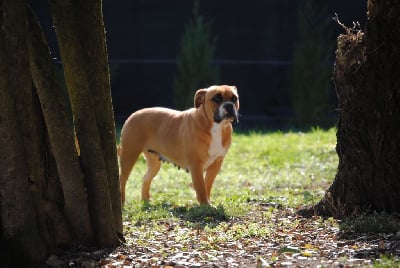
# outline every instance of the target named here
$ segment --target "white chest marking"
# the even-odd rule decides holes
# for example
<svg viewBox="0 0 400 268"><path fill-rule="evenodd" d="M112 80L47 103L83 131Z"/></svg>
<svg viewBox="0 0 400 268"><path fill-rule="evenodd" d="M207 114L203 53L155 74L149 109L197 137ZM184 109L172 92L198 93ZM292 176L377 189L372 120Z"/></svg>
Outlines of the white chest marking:
<svg viewBox="0 0 400 268"><path fill-rule="evenodd" d="M211 141L208 153L209 156L205 164L204 169L206 169L219 157L221 157L225 155L228 149L229 148L224 148L222 144L222 124L214 123L213 124L211 131Z"/></svg>

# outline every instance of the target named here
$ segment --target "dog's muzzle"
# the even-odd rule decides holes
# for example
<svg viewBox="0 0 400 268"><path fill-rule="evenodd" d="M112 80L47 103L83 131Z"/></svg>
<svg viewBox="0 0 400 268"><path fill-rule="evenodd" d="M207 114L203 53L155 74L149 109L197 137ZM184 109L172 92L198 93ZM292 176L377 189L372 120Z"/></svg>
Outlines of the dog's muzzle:
<svg viewBox="0 0 400 268"><path fill-rule="evenodd" d="M220 105L220 106L214 115L214 121L217 123L219 123L223 121L223 120L227 120L232 122L235 123L239 122L237 110L235 104L232 102L224 102L224 103Z"/></svg>

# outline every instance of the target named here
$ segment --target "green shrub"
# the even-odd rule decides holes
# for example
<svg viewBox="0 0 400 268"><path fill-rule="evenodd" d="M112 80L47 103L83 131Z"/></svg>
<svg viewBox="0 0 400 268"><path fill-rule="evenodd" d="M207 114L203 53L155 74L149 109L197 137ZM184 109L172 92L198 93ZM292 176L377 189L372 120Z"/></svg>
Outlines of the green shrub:
<svg viewBox="0 0 400 268"><path fill-rule="evenodd" d="M191 107L193 107L193 100L194 92L198 89L207 87L218 82L219 71L217 66L211 62L214 57L216 46L216 37L212 35L211 30L212 21L205 21L204 17L199 14L198 9L198 2L195 1L193 12L193 17L189 23L185 25L184 33L181 38L181 50L177 60L177 73L174 82L174 86L175 104L177 108L184 109Z"/></svg>
<svg viewBox="0 0 400 268"><path fill-rule="evenodd" d="M294 54L292 70L290 74L290 95L293 109L295 114L296 122L298 127L308 127L321 124L322 119L326 118L333 109L333 103L329 96L329 92L332 88L330 81L332 71L333 41L330 26L331 19L322 8L316 6L314 0L303 0L299 2L298 23L298 39L294 49Z"/></svg>

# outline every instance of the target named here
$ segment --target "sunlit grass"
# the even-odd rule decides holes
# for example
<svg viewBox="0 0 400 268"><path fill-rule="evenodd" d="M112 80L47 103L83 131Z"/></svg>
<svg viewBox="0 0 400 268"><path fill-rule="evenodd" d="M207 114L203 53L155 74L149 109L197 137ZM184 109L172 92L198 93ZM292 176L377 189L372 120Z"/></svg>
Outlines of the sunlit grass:
<svg viewBox="0 0 400 268"><path fill-rule="evenodd" d="M308 220L296 216L295 209L301 206L316 204L333 181L337 170L338 158L335 148L336 144L335 129L325 130L315 129L309 132L264 132L234 133L232 146L226 157L221 171L216 178L212 193L212 202L214 207L198 206L194 191L190 186L191 179L189 174L169 164L164 164L160 172L154 180L151 189L152 199L150 203L144 203L140 200L141 180L146 168L145 160L140 158L130 177L127 187L127 202L124 208L124 220L126 244L134 248L151 248L162 258L183 252L195 252L201 255L203 260L213 262L221 252L234 250L235 254L246 251L258 250L263 247L269 250L259 252L257 256L272 263L282 261L281 257L286 254L301 254L303 259L316 256L322 253L320 260L326 258L323 252L330 251L338 263L347 263L350 255L336 252L330 246L333 241L318 245L317 241L325 241L326 235L335 240L338 238L336 232L340 229L345 232L396 232L398 228L397 218L382 214L365 215L350 221L338 222L332 218L314 217ZM371 262L374 267L398 267L398 260L394 255ZM320 239L309 238L321 235Z"/></svg>
<svg viewBox="0 0 400 268"><path fill-rule="evenodd" d="M216 179L212 193L212 203L225 209L220 213L235 217L245 215L252 203L261 201L278 203L287 207L296 207L317 202L334 179L338 162L338 158L335 151L336 137L334 129L326 130L316 129L306 133L299 132L239 133L234 134L232 146L226 157L222 168ZM190 186L191 181L190 174L178 169L170 164L164 164L151 185L151 191L152 199L150 205L144 206L140 200L140 193L142 177L145 172L146 166L144 159L140 158L132 172L127 187L127 202L125 206L125 218L136 221L177 217L177 211L192 208L197 206L194 190Z"/></svg>

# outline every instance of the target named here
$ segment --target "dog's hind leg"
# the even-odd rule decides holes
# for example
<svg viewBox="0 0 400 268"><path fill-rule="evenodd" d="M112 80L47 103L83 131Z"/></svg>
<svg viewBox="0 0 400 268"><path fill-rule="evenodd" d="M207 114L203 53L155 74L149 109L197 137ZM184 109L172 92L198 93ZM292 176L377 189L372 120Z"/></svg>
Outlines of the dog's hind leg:
<svg viewBox="0 0 400 268"><path fill-rule="evenodd" d="M133 167L139 156L141 152L141 148L131 148L131 147L127 145L122 144L119 148L119 153L120 175L120 179L121 201L123 205L125 201L125 192L126 184Z"/></svg>
<svg viewBox="0 0 400 268"><path fill-rule="evenodd" d="M144 153L146 160L147 166L147 170L143 178L142 187L142 200L144 200L148 201L150 198L150 187L152 180L156 175L160 169L161 165L160 155L156 154L158 153L145 151Z"/></svg>

